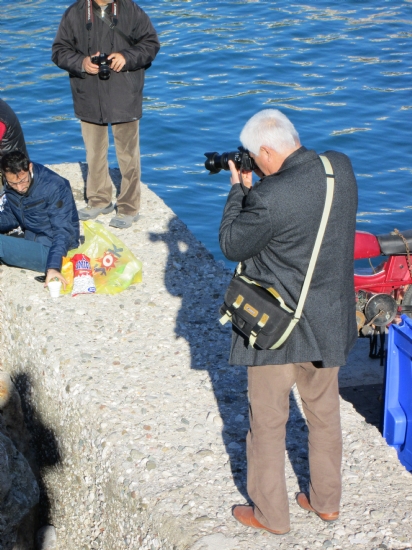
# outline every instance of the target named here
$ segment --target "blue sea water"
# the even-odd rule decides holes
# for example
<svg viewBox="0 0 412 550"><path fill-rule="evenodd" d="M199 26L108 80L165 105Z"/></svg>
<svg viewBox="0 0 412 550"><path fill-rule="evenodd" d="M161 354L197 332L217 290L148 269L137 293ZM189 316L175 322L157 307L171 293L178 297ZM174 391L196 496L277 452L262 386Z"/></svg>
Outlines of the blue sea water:
<svg viewBox="0 0 412 550"><path fill-rule="evenodd" d="M397 228L412 229L412 155L411 136L412 114L412 4L410 0L357 0L300 2L257 0L160 0L153 2L142 0L139 4L150 16L160 36L162 49L146 76L143 117L141 124L142 180L158 193L218 259L223 259L218 243L218 229L229 186L228 172L209 177L204 168L204 151L233 151L239 144L238 136L245 121L262 108L278 108L290 117L298 130L303 144L320 152L335 149L345 152L352 160L359 185L358 229L381 233ZM12 2L0 1L2 15L0 22L0 96L14 108L21 120L31 157L41 163L77 162L86 160L79 123L74 116L67 75L51 63L50 50L61 16L70 3L59 0L16 0ZM116 166L115 151L111 145L110 164Z"/></svg>

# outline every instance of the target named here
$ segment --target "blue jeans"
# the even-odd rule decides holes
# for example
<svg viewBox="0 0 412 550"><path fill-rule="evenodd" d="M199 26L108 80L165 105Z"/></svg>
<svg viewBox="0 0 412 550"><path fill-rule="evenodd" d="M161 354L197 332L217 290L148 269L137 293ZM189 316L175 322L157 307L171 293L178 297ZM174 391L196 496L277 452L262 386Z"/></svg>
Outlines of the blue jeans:
<svg viewBox="0 0 412 550"><path fill-rule="evenodd" d="M5 264L11 266L23 268L44 273L46 268L46 264L49 251L49 247L38 243L34 241L30 241L23 238L18 238L1 234L0 235L0 260Z"/></svg>

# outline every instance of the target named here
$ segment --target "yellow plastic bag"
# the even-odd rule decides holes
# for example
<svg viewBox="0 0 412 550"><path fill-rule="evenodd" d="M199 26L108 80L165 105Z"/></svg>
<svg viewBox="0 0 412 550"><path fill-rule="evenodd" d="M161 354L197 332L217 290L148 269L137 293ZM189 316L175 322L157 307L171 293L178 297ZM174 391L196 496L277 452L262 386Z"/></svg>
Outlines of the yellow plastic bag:
<svg viewBox="0 0 412 550"><path fill-rule="evenodd" d="M123 243L102 224L94 221L84 221L83 225L85 241L79 248L69 251L68 256L63 258L62 273L68 283L64 294L71 292L73 285L73 266L70 258L79 253L84 254L90 258L90 263L93 270L93 276L96 288L96 293L105 294L115 294L121 292L131 285L142 281L142 264Z"/></svg>

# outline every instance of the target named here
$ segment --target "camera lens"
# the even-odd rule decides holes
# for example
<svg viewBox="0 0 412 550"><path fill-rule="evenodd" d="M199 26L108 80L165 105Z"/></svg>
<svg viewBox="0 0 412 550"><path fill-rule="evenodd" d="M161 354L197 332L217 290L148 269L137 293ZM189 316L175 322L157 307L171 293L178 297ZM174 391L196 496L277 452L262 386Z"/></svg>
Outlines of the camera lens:
<svg viewBox="0 0 412 550"><path fill-rule="evenodd" d="M237 151L225 152L220 155L216 152L204 153L207 158L205 162L205 168L212 174L216 174L222 170L230 170L229 161L233 161L234 164L237 170L241 170L250 171L255 170L257 166L247 150L240 146Z"/></svg>
<svg viewBox="0 0 412 550"><path fill-rule="evenodd" d="M233 161L237 169L239 169L241 165L242 155L238 152L240 151L236 151L232 152L228 152L222 153L221 158L221 165L224 170L230 170L229 163L230 160Z"/></svg>
<svg viewBox="0 0 412 550"><path fill-rule="evenodd" d="M207 158L205 162L205 168L210 171L211 174L217 174L222 168L220 161L221 157L217 152L212 152L208 153L204 153Z"/></svg>
<svg viewBox="0 0 412 550"><path fill-rule="evenodd" d="M99 68L99 78L102 80L108 80L110 77L110 68L108 65L104 64L102 64Z"/></svg>
<svg viewBox="0 0 412 550"><path fill-rule="evenodd" d="M233 161L237 169L239 169L241 165L242 157L242 153L238 151L232 152L225 152L220 155L217 152L205 153L207 159L205 162L205 168L210 171L211 174L216 174L222 170L230 170L229 165L229 160Z"/></svg>

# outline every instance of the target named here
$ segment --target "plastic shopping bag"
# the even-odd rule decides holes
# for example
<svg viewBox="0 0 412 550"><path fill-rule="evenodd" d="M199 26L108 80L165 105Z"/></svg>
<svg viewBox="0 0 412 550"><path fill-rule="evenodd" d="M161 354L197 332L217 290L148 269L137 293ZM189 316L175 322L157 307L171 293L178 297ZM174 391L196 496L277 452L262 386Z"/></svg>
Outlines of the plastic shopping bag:
<svg viewBox="0 0 412 550"><path fill-rule="evenodd" d="M79 248L69 251L68 257L63 258L62 273L68 283L63 293L68 293L72 291L73 283L73 265L70 259L76 254L83 254L89 257L97 294L115 294L121 292L131 285L142 281L142 262L136 258L123 242L113 234L101 223L94 221L84 221L83 225L85 241Z"/></svg>

